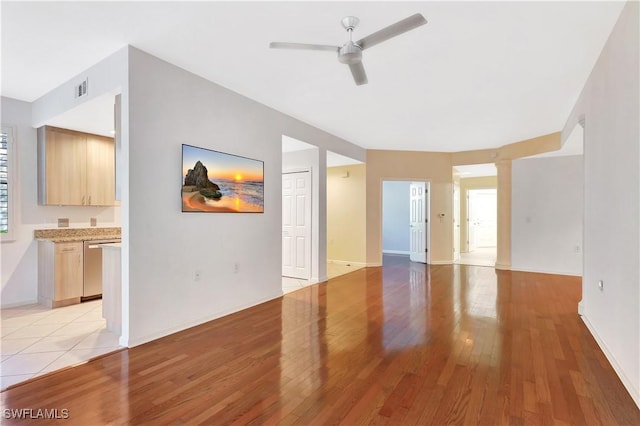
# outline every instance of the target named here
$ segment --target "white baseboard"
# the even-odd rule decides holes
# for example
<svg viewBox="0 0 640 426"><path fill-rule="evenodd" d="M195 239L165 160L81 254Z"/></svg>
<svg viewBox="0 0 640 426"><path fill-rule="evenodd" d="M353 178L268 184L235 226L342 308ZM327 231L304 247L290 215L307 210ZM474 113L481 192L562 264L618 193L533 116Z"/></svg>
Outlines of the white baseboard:
<svg viewBox="0 0 640 426"><path fill-rule="evenodd" d="M558 275L574 276L581 277L582 275L581 273L577 273L564 271L558 271L542 269L522 267L511 267L510 270L520 272L527 272Z"/></svg>
<svg viewBox="0 0 640 426"><path fill-rule="evenodd" d="M185 322L177 326L162 330L139 337L135 338L129 338L128 341L121 336L119 340L120 345L131 348L187 329L240 311L266 302L277 298L282 297L282 292L271 297L260 299L245 305L241 305L204 317L191 321Z"/></svg>
<svg viewBox="0 0 640 426"><path fill-rule="evenodd" d="M366 267L381 267L382 265L382 263L378 262L370 262L366 264Z"/></svg>
<svg viewBox="0 0 640 426"><path fill-rule="evenodd" d="M341 265L359 267L365 267L368 265L364 262L347 261L343 260L327 260L328 263L336 264Z"/></svg>
<svg viewBox="0 0 640 426"><path fill-rule="evenodd" d="M38 300L36 299L34 300L29 300L11 303L3 304L0 307L0 309L6 309L13 308L30 305L37 304L38 304Z"/></svg>
<svg viewBox="0 0 640 426"><path fill-rule="evenodd" d="M614 356L610 351L607 346L597 333L592 325L584 314L581 314L582 320L600 348L603 352L632 398L639 409L640 407L640 391L634 388L631 382L622 369ZM581 311L581 302L578 307L579 311Z"/></svg>
<svg viewBox="0 0 640 426"><path fill-rule="evenodd" d="M496 262L494 266L495 269L502 270L511 270L511 264L505 264Z"/></svg>
<svg viewBox="0 0 640 426"><path fill-rule="evenodd" d="M391 254L406 255L410 255L410 251L394 250L382 250L383 254Z"/></svg>

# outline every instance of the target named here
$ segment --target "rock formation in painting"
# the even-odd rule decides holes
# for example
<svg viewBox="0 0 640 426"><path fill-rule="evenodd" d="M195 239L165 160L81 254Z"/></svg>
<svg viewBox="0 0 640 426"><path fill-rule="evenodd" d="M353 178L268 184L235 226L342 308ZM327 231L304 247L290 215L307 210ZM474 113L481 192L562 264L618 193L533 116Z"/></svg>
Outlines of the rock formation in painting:
<svg viewBox="0 0 640 426"><path fill-rule="evenodd" d="M185 187L194 187L194 189L200 192L200 194L208 198L218 199L222 197L219 186L209 180L207 168L199 161L197 161L193 169L189 169L185 177L184 184Z"/></svg>

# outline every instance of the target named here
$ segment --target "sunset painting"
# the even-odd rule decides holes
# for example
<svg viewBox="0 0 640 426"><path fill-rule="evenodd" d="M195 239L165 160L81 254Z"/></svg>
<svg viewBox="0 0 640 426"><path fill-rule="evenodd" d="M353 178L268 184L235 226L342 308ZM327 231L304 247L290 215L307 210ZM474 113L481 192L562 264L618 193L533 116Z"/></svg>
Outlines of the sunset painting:
<svg viewBox="0 0 640 426"><path fill-rule="evenodd" d="M264 213L264 166L262 161L183 144L182 149L182 212L199 212Z"/></svg>

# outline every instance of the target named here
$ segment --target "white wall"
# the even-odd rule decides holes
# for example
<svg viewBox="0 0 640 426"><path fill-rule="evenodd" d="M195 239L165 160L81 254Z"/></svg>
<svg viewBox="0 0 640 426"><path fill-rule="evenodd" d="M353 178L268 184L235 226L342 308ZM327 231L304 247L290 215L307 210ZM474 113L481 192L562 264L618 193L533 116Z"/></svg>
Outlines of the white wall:
<svg viewBox="0 0 640 426"><path fill-rule="evenodd" d="M640 153L639 145L640 135L640 83L640 41L640 3L630 1L625 6L563 130L563 139L568 138L577 123L584 118L584 248L583 297L579 308L583 319L636 402L640 406ZM604 288L601 292L597 285L599 279L604 281Z"/></svg>
<svg viewBox="0 0 640 426"><path fill-rule="evenodd" d="M382 208L382 247L383 253L410 254L410 207L409 203L410 193L410 182L400 181L383 181Z"/></svg>
<svg viewBox="0 0 640 426"><path fill-rule="evenodd" d="M37 201L37 142L36 129L32 127L32 104L4 97L1 99L2 125L14 128L15 176L13 198L15 208L13 217L14 221L14 241L2 243L0 247L1 261L1 301L2 307L17 306L37 302L37 243L33 238L34 229L55 228L59 217L69 218L71 227L89 227L91 217L97 217L99 226L119 226L120 218L119 208L97 207L38 206Z"/></svg>
<svg viewBox="0 0 640 426"><path fill-rule="evenodd" d="M312 200L311 203L312 217L311 244L311 282L319 282L326 281L327 277L326 270L327 259L326 252L326 161L324 167L319 166L321 158L326 158L326 150L318 148L313 148L304 150L282 153L282 171L291 171L305 169L311 171ZM320 208L321 200L321 196L324 200L324 204L325 208ZM324 230L324 235L321 234L321 226ZM324 152L320 155L321 150ZM321 249L324 245L325 249Z"/></svg>
<svg viewBox="0 0 640 426"><path fill-rule="evenodd" d="M281 176L282 166L281 137L286 134L322 148L364 160L364 150L131 47L129 59L130 68L129 119L130 132L128 189L129 215L129 283L129 331L126 343L132 346L281 295ZM180 212L181 143L209 148L262 160L265 164L265 214L213 214ZM324 210L323 201L326 182L319 180L320 211ZM326 253L326 222L319 225L325 241L320 253ZM326 168L326 155L319 155L318 168ZM201 280L193 281L194 270L201 270ZM234 273L234 263L239 263L239 273Z"/></svg>
<svg viewBox="0 0 640 426"><path fill-rule="evenodd" d="M127 92L128 48L124 47L83 72L73 77L55 89L33 102L32 123L33 127L40 127L53 118L72 109L80 104L99 97L107 93ZM74 93L74 87L86 79L88 79L87 95L81 98L75 98Z"/></svg>
<svg viewBox="0 0 640 426"><path fill-rule="evenodd" d="M536 158L514 160L512 164L511 231L511 256L512 270L517 270L572 275L582 275L582 226L583 204L583 175L582 156L566 156L562 157Z"/></svg>

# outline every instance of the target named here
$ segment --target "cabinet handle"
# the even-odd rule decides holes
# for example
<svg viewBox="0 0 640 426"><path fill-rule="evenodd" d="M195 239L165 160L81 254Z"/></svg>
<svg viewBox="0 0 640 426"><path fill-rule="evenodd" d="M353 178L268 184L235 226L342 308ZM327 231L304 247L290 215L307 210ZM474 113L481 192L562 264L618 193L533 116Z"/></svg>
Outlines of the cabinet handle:
<svg viewBox="0 0 640 426"><path fill-rule="evenodd" d="M76 250L73 248L65 248L60 250L63 252L70 252Z"/></svg>
<svg viewBox="0 0 640 426"><path fill-rule="evenodd" d="M85 205L85 196L83 196L82 199L82 205Z"/></svg>
<svg viewBox="0 0 640 426"><path fill-rule="evenodd" d="M88 205L91 205L91 196L89 196L88 199Z"/></svg>

